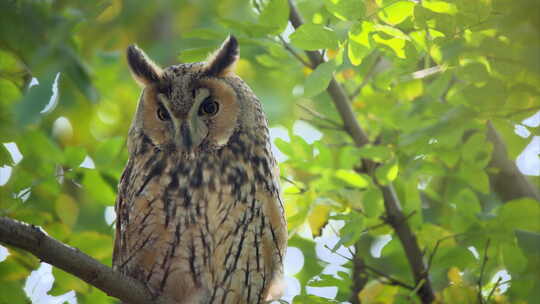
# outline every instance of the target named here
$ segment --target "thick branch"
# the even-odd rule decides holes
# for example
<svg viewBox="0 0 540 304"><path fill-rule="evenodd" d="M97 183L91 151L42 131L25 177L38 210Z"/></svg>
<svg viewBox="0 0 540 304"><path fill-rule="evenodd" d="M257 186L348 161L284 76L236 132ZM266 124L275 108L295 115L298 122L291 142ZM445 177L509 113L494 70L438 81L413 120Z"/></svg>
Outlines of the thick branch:
<svg viewBox="0 0 540 304"><path fill-rule="evenodd" d="M508 159L506 146L494 127L491 122L488 122L487 138L493 143L493 151L490 166L498 169L500 171L490 176L492 187L499 195L503 201L506 201L523 197L530 197L540 202L540 194L537 187L533 186L531 182L520 172L513 160Z"/></svg>
<svg viewBox="0 0 540 304"><path fill-rule="evenodd" d="M352 263L353 261L352 276L353 280L352 285L351 295L349 301L353 304L361 304L359 296L359 293L363 290L364 286L368 283L368 275L366 272L367 267L363 259L359 256L360 249L358 243L354 245L355 247L355 252L353 255Z"/></svg>
<svg viewBox="0 0 540 304"><path fill-rule="evenodd" d="M418 289L418 294L423 303L431 303L434 299L434 293L427 272L427 268L423 261L423 256L415 236L412 232L401 209L400 204L392 185L385 186L379 185L384 195L385 206L389 223L395 231L405 251L415 279ZM344 123L345 129L352 138L355 144L360 147L370 142L368 136L360 126L355 116L349 99L344 90L333 77L330 82L327 91L331 97L334 104ZM290 14L289 19L295 29L299 27L304 23L292 0L289 0ZM314 68L324 61L323 55L316 51L305 51Z"/></svg>
<svg viewBox="0 0 540 304"><path fill-rule="evenodd" d="M160 304L171 303L162 298L154 299L142 283L131 278L122 275L75 248L66 245L50 237L42 230L39 227L21 222L5 217L0 217L0 243L15 247L29 252L41 260L72 274L90 284L98 288L110 296L115 297L125 302L135 304L139 304L158 303Z"/></svg>

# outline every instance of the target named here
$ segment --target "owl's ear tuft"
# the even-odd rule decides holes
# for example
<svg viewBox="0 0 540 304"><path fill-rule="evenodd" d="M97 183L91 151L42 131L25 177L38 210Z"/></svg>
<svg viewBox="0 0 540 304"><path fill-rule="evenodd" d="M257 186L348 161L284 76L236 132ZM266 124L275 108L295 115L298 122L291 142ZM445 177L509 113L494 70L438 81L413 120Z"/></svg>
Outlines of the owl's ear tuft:
<svg viewBox="0 0 540 304"><path fill-rule="evenodd" d="M207 60L205 66L205 74L218 77L223 76L234 73L236 63L239 58L239 48L237 39L233 35L229 35L229 36L223 43L220 48L215 51Z"/></svg>
<svg viewBox="0 0 540 304"><path fill-rule="evenodd" d="M158 66L139 48L135 45L130 45L127 49L127 61L131 71L134 78L140 85L145 86L154 83L158 82L161 78L163 73L162 69Z"/></svg>

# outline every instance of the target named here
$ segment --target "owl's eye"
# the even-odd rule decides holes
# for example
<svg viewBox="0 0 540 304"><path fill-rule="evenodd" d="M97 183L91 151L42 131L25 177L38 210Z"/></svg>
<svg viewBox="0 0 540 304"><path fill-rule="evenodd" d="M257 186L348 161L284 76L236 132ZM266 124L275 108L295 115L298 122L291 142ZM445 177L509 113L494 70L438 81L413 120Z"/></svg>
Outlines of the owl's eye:
<svg viewBox="0 0 540 304"><path fill-rule="evenodd" d="M170 120L170 116L166 109L165 109L163 105L160 105L158 108L157 113L157 117L162 121Z"/></svg>
<svg viewBox="0 0 540 304"><path fill-rule="evenodd" d="M219 110L219 104L210 97L207 97L203 102L200 107L199 109L199 113L198 113L200 116L205 115L215 115Z"/></svg>

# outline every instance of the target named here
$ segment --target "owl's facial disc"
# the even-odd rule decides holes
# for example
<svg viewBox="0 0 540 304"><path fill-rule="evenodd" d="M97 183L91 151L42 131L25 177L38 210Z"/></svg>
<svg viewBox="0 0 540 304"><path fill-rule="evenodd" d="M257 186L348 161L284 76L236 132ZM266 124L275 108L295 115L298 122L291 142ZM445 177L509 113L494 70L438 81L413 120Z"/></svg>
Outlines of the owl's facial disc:
<svg viewBox="0 0 540 304"><path fill-rule="evenodd" d="M190 152L196 149L208 135L208 127L203 118L211 115L215 115L220 108L212 103L209 89L202 88L196 91L193 104L186 116L178 117L174 115L168 115L168 117L172 122L174 130L174 141L178 149L186 152ZM164 111L172 114L170 102L163 94L158 94L158 99L161 105L165 108ZM214 112L207 113L210 111L216 111Z"/></svg>

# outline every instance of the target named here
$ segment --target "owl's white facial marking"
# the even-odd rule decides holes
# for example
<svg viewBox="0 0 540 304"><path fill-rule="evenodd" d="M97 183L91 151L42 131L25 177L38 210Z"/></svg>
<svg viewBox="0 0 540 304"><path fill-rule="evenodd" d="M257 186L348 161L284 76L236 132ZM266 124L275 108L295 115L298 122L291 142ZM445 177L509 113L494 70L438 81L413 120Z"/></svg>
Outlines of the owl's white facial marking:
<svg viewBox="0 0 540 304"><path fill-rule="evenodd" d="M172 123L174 132L173 139L175 147L183 152L190 154L199 147L199 146L208 134L208 126L204 120L204 116L214 115L216 113L201 113L201 109L205 107L205 103L212 102L209 90L204 88L196 91L192 105L188 113L183 115L175 115L171 101L163 94L158 94L158 99L159 105L157 108L157 117L165 123ZM212 110L207 105L206 110Z"/></svg>

